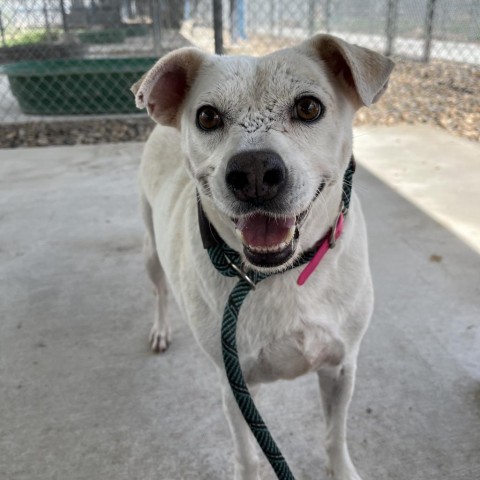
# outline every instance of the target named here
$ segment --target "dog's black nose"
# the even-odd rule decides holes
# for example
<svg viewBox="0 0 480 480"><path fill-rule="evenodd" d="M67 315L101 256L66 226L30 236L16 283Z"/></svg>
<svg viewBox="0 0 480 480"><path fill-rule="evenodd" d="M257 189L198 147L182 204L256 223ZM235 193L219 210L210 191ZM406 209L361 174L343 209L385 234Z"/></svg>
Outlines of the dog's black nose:
<svg viewBox="0 0 480 480"><path fill-rule="evenodd" d="M239 200L259 205L275 197L280 191L285 183L286 177L286 168L284 162L278 154L272 151L246 151L235 155L229 160L226 171L226 182L228 186Z"/></svg>

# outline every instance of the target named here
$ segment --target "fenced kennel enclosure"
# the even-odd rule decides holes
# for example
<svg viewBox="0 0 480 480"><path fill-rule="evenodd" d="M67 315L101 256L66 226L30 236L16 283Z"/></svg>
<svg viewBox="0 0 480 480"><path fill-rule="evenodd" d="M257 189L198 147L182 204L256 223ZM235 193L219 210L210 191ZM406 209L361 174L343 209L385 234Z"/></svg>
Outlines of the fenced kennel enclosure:
<svg viewBox="0 0 480 480"><path fill-rule="evenodd" d="M1 0L0 8L0 146L90 143L144 138L153 126L143 112L136 111L129 87L158 57L178 47L192 45L216 53L261 55L296 43L317 32L328 32L394 57L397 63L389 94L372 110L359 112L357 123L433 123L468 138L480 141L480 0L153 0Z"/></svg>

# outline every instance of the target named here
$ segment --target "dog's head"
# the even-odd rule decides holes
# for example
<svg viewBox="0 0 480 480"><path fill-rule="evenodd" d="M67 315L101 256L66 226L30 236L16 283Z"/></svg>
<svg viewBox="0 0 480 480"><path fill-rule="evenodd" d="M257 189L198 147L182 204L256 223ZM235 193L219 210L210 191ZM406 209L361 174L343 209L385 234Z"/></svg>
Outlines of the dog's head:
<svg viewBox="0 0 480 480"><path fill-rule="evenodd" d="M285 269L303 249L309 248L330 225L340 203L343 175L352 153L352 120L357 108L375 103L385 91L393 63L384 56L329 35L318 35L294 48L282 50L260 58L209 55L193 48L183 48L166 55L138 82L132 87L138 107L147 107L149 113L158 123L179 128L188 169L204 202L213 208L217 217L216 227L224 238L233 238L247 263L255 269Z"/></svg>

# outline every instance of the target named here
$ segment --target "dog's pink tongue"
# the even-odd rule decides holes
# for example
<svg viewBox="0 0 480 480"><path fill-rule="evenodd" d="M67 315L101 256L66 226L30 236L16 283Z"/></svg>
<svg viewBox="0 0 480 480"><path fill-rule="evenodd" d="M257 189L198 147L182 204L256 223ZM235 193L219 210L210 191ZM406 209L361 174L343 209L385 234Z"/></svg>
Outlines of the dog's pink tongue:
<svg viewBox="0 0 480 480"><path fill-rule="evenodd" d="M241 233L246 244L253 247L271 247L280 244L288 238L290 229L295 225L295 217L287 218L274 218L260 214L241 218L236 222L236 227Z"/></svg>

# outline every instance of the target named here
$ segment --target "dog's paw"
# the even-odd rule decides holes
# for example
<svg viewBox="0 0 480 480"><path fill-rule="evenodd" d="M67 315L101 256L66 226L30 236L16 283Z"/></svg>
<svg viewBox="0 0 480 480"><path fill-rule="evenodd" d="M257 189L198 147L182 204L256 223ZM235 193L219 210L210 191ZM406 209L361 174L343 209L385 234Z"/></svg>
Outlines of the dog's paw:
<svg viewBox="0 0 480 480"><path fill-rule="evenodd" d="M156 324L154 324L151 330L149 338L151 349L154 353L161 353L165 352L168 348L171 342L171 334L169 326L160 327Z"/></svg>
<svg viewBox="0 0 480 480"><path fill-rule="evenodd" d="M362 480L361 478L355 470L356 469L351 469L343 470L345 469L339 470L341 469L335 470L327 466L326 470L327 476L329 479L336 480Z"/></svg>
<svg viewBox="0 0 480 480"><path fill-rule="evenodd" d="M258 463L255 462L248 466L236 464L235 467L234 480L261 480Z"/></svg>

